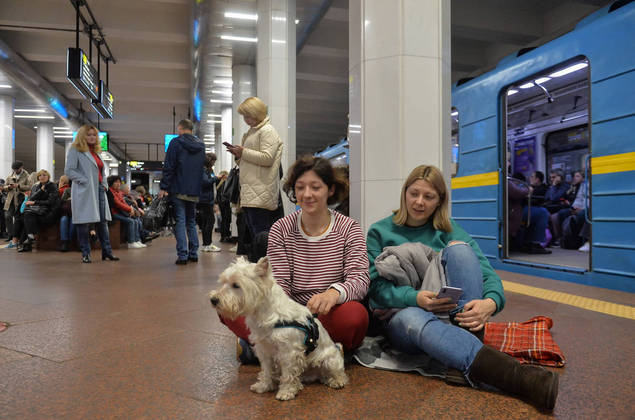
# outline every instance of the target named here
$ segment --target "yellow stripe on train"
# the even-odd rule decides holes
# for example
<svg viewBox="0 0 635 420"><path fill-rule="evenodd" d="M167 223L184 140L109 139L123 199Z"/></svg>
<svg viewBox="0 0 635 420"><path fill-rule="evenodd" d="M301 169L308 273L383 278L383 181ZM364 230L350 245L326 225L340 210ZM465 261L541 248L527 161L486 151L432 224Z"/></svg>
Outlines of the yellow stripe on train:
<svg viewBox="0 0 635 420"><path fill-rule="evenodd" d="M635 171L635 152L631 152L627 153L619 154L591 158L591 173L594 175L630 171Z"/></svg>
<svg viewBox="0 0 635 420"><path fill-rule="evenodd" d="M451 179L451 188L454 189L476 187L494 185L498 185L499 181L499 174L498 170L493 172L479 174L460 177L456 177Z"/></svg>

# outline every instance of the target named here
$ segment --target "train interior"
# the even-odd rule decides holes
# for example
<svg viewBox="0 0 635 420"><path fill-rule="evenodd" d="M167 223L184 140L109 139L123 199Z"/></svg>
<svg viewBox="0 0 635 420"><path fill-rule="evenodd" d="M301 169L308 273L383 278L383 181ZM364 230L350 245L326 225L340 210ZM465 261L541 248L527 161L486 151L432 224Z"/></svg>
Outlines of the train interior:
<svg viewBox="0 0 635 420"><path fill-rule="evenodd" d="M569 238L582 228L569 223L566 230L567 240L563 240L563 218L570 213L563 211L559 217L558 212L571 207L578 192L577 184L583 186L586 181L589 188L584 208L573 211L585 211L584 219L590 224L591 206L588 166L591 137L589 119L590 100L589 61L584 57L579 57L534 75L528 79L520 80L509 86L503 96L505 153L507 183L503 184L505 201L504 256L508 261L535 266L549 266L569 271L585 271L590 269L591 251L579 251L580 247L590 240L590 225L583 232L589 231L587 237L579 237L572 243ZM540 187L540 172L545 176L543 182L548 187L554 183L562 182L568 184L560 187L560 191L566 191L563 197L552 200L545 196L545 186ZM510 183L529 189L531 193L514 207ZM514 233L510 229L510 212L522 209L522 225ZM542 231L548 214L547 228Z"/></svg>

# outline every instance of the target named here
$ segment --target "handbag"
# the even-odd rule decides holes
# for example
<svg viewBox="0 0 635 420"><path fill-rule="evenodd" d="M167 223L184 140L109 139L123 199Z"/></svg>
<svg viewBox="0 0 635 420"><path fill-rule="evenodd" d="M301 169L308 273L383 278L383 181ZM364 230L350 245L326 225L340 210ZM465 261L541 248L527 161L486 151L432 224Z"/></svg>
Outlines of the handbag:
<svg viewBox="0 0 635 420"><path fill-rule="evenodd" d="M239 172L239 167L237 166L232 168L225 182L225 186L222 192L222 199L229 201L234 204L238 203L240 195Z"/></svg>
<svg viewBox="0 0 635 420"><path fill-rule="evenodd" d="M39 216L43 216L47 214L48 212L48 208L47 206L37 205L29 205L31 206L26 206L25 209L24 214L30 214Z"/></svg>

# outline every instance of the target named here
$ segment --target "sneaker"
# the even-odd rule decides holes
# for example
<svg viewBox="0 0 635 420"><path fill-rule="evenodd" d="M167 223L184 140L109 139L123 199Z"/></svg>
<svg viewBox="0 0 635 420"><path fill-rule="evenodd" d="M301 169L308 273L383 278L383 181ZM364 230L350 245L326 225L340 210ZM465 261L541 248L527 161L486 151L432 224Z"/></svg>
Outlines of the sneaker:
<svg viewBox="0 0 635 420"><path fill-rule="evenodd" d="M199 249L203 252L211 252L211 249L209 245L205 245L207 246L203 246Z"/></svg>
<svg viewBox="0 0 635 420"><path fill-rule="evenodd" d="M209 248L208 252L220 252L221 250L221 248L212 244L207 247Z"/></svg>
<svg viewBox="0 0 635 420"><path fill-rule="evenodd" d="M139 248L147 248L147 245L146 245L139 241L138 241L136 242L135 242Z"/></svg>
<svg viewBox="0 0 635 420"><path fill-rule="evenodd" d="M247 365L255 365L259 364L258 358L256 356L251 345L246 341L238 337L236 347L236 357L238 361L242 364Z"/></svg>
<svg viewBox="0 0 635 420"><path fill-rule="evenodd" d="M578 250L578 251L583 252L589 252L590 250L590 244L587 240Z"/></svg>
<svg viewBox="0 0 635 420"><path fill-rule="evenodd" d="M128 249L137 249L142 248L142 246L138 246L140 245L136 242L132 242L134 243L128 243Z"/></svg>

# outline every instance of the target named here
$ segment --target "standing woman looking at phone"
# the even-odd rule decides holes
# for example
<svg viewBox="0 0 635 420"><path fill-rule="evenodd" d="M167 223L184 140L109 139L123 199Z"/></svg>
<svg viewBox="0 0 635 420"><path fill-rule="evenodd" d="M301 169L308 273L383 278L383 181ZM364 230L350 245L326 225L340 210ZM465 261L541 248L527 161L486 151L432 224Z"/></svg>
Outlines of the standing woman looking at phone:
<svg viewBox="0 0 635 420"><path fill-rule="evenodd" d="M95 224L102 251L102 260L116 261L120 259L112 255L112 250L109 238L108 221L111 221L111 216L106 195L108 188L105 171L105 165L99 155L101 150L98 138L98 129L91 125L84 125L79 129L66 157L65 173L72 182L71 189L71 201L72 223L76 225L83 263L91 263L89 235L89 224Z"/></svg>
<svg viewBox="0 0 635 420"><path fill-rule="evenodd" d="M503 309L505 299L501 280L470 235L448 216L448 198L445 181L440 171L434 166L421 165L411 172L402 187L399 209L392 215L373 224L368 231L367 242L370 270L369 306L375 315L385 315L399 309L391 318L380 320L385 334L393 346L403 352L413 354L424 353L452 369L459 370L470 384L482 382L508 392L526 397L542 409L554 408L558 387L558 375L541 367L521 365L512 357L483 345L482 340L485 323L492 315ZM386 246L399 246L408 242L419 242L441 253L441 262L448 286L462 288L463 293L456 306L450 298L436 299L436 291L416 290L409 286L398 286L379 276L374 261ZM449 313L454 325L440 320L436 314Z"/></svg>
<svg viewBox="0 0 635 420"><path fill-rule="evenodd" d="M237 112L243 116L245 122L250 128L243 136L241 146L224 143L230 153L240 160L240 174L239 178L240 190L240 205L244 212L247 225L254 239L260 232L268 232L275 221L283 215L279 208L280 202L280 165L282 154L283 144L276 130L271 124L267 112L267 106L258 97L250 97L239 105Z"/></svg>

